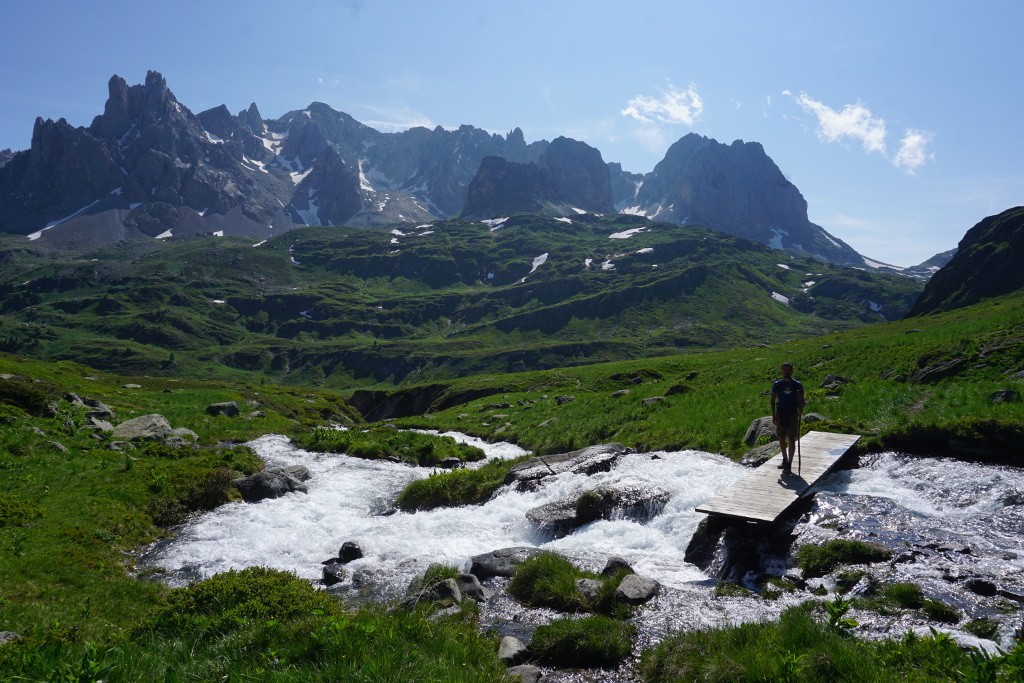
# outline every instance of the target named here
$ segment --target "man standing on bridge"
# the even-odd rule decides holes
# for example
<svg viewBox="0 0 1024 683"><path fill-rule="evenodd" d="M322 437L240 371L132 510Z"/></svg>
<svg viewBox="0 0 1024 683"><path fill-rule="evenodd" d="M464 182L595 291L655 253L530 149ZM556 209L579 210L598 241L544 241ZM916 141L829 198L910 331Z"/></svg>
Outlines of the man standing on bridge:
<svg viewBox="0 0 1024 683"><path fill-rule="evenodd" d="M790 473L797 440L800 436L800 420L805 404L804 389L802 383L792 378L793 364L786 362L781 365L782 378L773 382L771 393L771 407L773 422L776 428L780 444L783 462L779 467L786 473Z"/></svg>

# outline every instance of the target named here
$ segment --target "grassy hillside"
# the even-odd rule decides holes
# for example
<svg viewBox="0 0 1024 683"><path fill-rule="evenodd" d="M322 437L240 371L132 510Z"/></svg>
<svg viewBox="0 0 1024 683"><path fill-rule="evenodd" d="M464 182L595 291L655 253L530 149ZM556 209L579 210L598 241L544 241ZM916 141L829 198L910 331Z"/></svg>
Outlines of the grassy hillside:
<svg viewBox="0 0 1024 683"><path fill-rule="evenodd" d="M582 216L572 221L516 215L497 227L478 222L446 221L412 230L315 228L292 231L257 246L245 239L199 238L163 243L124 243L112 250L75 259L31 253L23 243L10 243L0 254L6 265L0 281L0 349L41 359L71 360L112 372L182 377L209 376L339 388L421 382L489 372L514 372L749 345L816 335L903 316L922 288L919 281L830 266L808 259L796 259L752 242L712 232L629 217Z"/></svg>
<svg viewBox="0 0 1024 683"><path fill-rule="evenodd" d="M814 428L866 434L865 445L948 451L950 437L964 442L952 447L1009 449L975 432L986 422L1019 425L1024 417L1024 404L1018 399L999 403L990 397L1001 389L1022 390L1019 374L1024 370L1024 295L1019 293L941 315L923 317L774 345L510 375L482 375L428 388L434 398L418 416L406 416L397 423L442 429L456 429L483 437L508 439L539 452L559 452L597 442L618 441L642 450L692 448L738 455L747 449L742 437L752 419L769 414L768 391L782 361L792 361L807 390L808 409L827 418ZM930 368L948 367L949 376L939 379L941 372L925 373ZM829 375L841 377L846 383L829 382ZM410 387L399 391L411 395L419 389ZM460 397L477 397L462 404Z"/></svg>

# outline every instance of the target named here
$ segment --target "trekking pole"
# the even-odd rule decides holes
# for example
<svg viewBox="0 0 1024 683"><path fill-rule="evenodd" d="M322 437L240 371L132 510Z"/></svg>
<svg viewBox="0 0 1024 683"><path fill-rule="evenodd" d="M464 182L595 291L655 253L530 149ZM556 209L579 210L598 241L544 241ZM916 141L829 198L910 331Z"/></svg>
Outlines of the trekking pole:
<svg viewBox="0 0 1024 683"><path fill-rule="evenodd" d="M797 441L798 467L798 475L802 474L801 470L802 468L802 458L800 446L802 423L802 412L798 412L798 428Z"/></svg>

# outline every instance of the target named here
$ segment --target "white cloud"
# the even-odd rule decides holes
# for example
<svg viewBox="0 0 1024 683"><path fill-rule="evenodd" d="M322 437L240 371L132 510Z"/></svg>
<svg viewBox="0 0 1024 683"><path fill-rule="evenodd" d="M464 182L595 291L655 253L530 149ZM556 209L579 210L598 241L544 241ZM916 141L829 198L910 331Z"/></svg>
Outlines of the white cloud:
<svg viewBox="0 0 1024 683"><path fill-rule="evenodd" d="M893 160L894 165L912 175L921 167L930 161L934 160L934 155L928 151L927 147L934 137L930 132L912 129L907 129L905 135L901 141L901 148Z"/></svg>
<svg viewBox="0 0 1024 683"><path fill-rule="evenodd" d="M703 102L696 90L695 85L691 83L686 90L679 90L669 82L667 89L662 91L658 97L640 95L628 101L626 108L622 110L621 114L649 124L659 123L692 125L699 119L703 109Z"/></svg>
<svg viewBox="0 0 1024 683"><path fill-rule="evenodd" d="M874 115L860 102L845 105L842 109L837 111L818 101L814 100L804 93L793 98L804 110L815 115L818 121L817 135L826 142L834 142L846 139L859 140L867 153L878 152L885 157L886 151L886 125L884 119ZM782 93L792 96L788 90Z"/></svg>

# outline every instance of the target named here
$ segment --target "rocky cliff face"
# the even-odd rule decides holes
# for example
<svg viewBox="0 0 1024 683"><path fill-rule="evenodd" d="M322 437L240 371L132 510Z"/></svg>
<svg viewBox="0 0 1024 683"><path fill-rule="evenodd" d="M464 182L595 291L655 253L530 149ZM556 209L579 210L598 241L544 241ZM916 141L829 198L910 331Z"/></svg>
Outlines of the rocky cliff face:
<svg viewBox="0 0 1024 683"><path fill-rule="evenodd" d="M104 111L87 127L74 128L65 121L37 120L30 150L0 153L0 232L28 235L44 244L92 246L135 237L207 233L244 234L262 238L301 224L368 226L408 222L423 223L457 214L487 218L525 210L573 216L575 209L604 214L618 211L676 223L700 225L841 264L865 265L862 256L808 220L806 201L756 142L724 144L692 133L676 142L650 174L625 173L619 164L605 164L598 149L568 138L528 143L518 127L504 137L465 125L456 130L416 128L398 133L381 133L317 101L278 119L264 119L255 103L235 115L222 105L195 115L175 98L160 73L149 72L143 84L129 86L121 76L111 77Z"/></svg>
<svg viewBox="0 0 1024 683"><path fill-rule="evenodd" d="M547 146L545 141L527 144L519 128L503 138L466 125L455 131L419 128L395 134L383 134L320 102L268 121L254 103L234 116L222 105L195 115L178 102L159 73L149 71L144 84L130 86L118 75L110 79L104 111L87 127L74 128L65 121L37 121L30 150L0 153L0 232L23 234L52 246L92 247L134 237L171 236L198 233L245 234L263 238L296 225L368 225L433 220L461 210L468 187L484 156L496 155L522 162L536 161Z"/></svg>
<svg viewBox="0 0 1024 683"><path fill-rule="evenodd" d="M976 303L987 297L999 296L1024 288L1024 270L1019 266L1024 258L1024 206L1013 208L994 216L987 217L969 230L959 244L955 254L930 280L908 315L909 317L958 308Z"/></svg>
<svg viewBox="0 0 1024 683"><path fill-rule="evenodd" d="M837 263L863 265L863 258L853 249L808 220L806 202L796 187L787 180L759 143L736 141L729 146L696 134L688 134L671 146L662 161L638 184L618 168L614 182L616 190L615 203L617 210L675 223L698 225L747 238L782 249L809 254Z"/></svg>
<svg viewBox="0 0 1024 683"><path fill-rule="evenodd" d="M614 213L609 170L598 150L578 141L560 137L551 142L536 162L519 163L493 156L484 159L469 187L462 215L466 217L491 218L520 212L543 213L558 215L575 214L575 209L596 213Z"/></svg>

